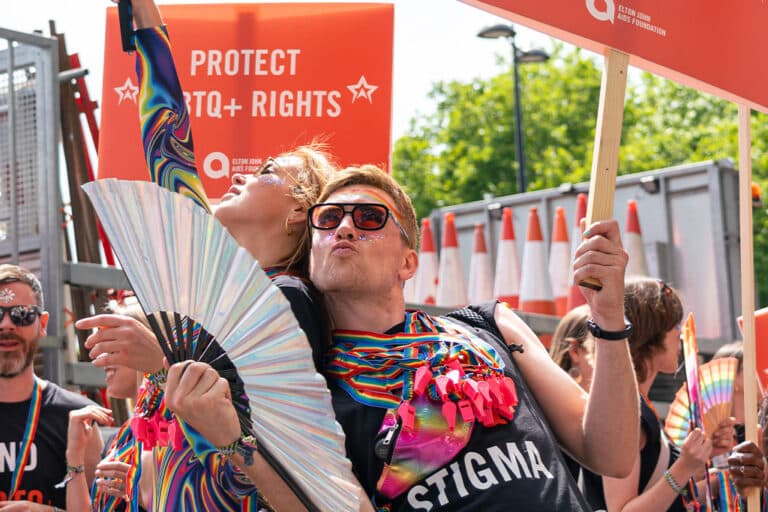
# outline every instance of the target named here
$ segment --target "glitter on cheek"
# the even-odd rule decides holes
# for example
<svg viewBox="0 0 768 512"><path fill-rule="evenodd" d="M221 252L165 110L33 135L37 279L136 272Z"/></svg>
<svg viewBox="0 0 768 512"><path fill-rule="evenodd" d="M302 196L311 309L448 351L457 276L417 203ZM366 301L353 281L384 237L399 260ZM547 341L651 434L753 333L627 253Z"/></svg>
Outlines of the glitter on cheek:
<svg viewBox="0 0 768 512"><path fill-rule="evenodd" d="M266 185L275 186L281 186L285 184L284 180L276 174L263 174L258 178L261 183Z"/></svg>
<svg viewBox="0 0 768 512"><path fill-rule="evenodd" d="M384 239L384 235L379 232L373 232L369 233L361 233L357 236L359 241L369 241L374 242L379 241Z"/></svg>

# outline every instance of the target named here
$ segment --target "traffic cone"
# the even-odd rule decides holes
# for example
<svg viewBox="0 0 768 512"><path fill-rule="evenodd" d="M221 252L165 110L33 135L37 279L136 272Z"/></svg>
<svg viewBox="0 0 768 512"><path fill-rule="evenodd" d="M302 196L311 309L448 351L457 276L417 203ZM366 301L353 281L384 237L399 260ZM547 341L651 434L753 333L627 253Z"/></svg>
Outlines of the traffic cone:
<svg viewBox="0 0 768 512"><path fill-rule="evenodd" d="M493 281L491 273L491 266L490 257L487 250L483 224L476 224L474 234L474 245L470 263L468 291L469 303L476 303L493 300Z"/></svg>
<svg viewBox="0 0 768 512"><path fill-rule="evenodd" d="M502 224L496 259L494 290L494 296L500 301L507 303L512 308L516 310L519 306L520 274L520 262L517 250L511 208L504 208L502 212Z"/></svg>
<svg viewBox="0 0 768 512"><path fill-rule="evenodd" d="M564 316L567 311L567 305L569 294L569 270L571 266L570 251L567 232L565 213L564 207L556 207L549 257L549 274L555 306L555 314L558 316Z"/></svg>
<svg viewBox="0 0 768 512"><path fill-rule="evenodd" d="M571 248L569 270L569 293L567 305L567 312L581 305L587 303L578 284L574 283L573 274L573 263L575 259L576 250L583 240L583 235L580 224L581 220L586 217L587 203L587 194L581 193L577 195L577 201L574 226L571 239Z"/></svg>
<svg viewBox="0 0 768 512"><path fill-rule="evenodd" d="M531 207L529 215L528 231L523 253L521 279L520 302L520 310L526 312L555 315L555 308L547 266L547 253L542 234L537 208Z"/></svg>
<svg viewBox="0 0 768 512"><path fill-rule="evenodd" d="M649 272L645 252L638 216L637 203L635 200L629 200L627 204L627 216L625 233L626 245L627 251L629 255L629 259L626 270L627 277L634 276L649 276Z"/></svg>
<svg viewBox="0 0 768 512"><path fill-rule="evenodd" d="M429 218L423 218L421 228L421 237L419 257L419 264L417 272L412 280L415 282L415 289L413 302L417 304L424 304L435 305L436 301L438 277L438 256L435 247L434 239Z"/></svg>
<svg viewBox="0 0 768 512"><path fill-rule="evenodd" d="M440 252L436 305L444 307L464 307L468 302L465 279L461 261L455 224L455 216L453 212L447 212L444 217L444 221L441 254Z"/></svg>

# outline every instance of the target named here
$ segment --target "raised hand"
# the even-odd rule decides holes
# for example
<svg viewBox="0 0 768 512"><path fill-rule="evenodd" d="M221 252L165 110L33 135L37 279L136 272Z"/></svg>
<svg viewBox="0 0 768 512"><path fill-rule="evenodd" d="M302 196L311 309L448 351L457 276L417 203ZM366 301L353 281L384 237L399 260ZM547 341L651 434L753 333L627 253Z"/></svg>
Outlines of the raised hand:
<svg viewBox="0 0 768 512"><path fill-rule="evenodd" d="M93 361L94 366L103 367L121 365L146 373L155 373L163 368L163 352L157 340L151 330L137 320L128 316L112 314L102 314L80 320L74 325L79 329L97 329L86 340L85 347L90 349L89 355Z"/></svg>
<svg viewBox="0 0 768 512"><path fill-rule="evenodd" d="M699 427L690 432L684 441L681 447L681 452L679 462L692 474L704 468L706 463L712 455L712 443L705 435Z"/></svg>
<svg viewBox="0 0 768 512"><path fill-rule="evenodd" d="M100 436L99 429L94 428L94 422L104 426L112 425L114 421L111 410L106 408L94 405L90 405L83 408L71 411L69 414L69 422L67 434L68 438L67 442L66 457L68 464L73 465L78 465L83 464L88 446L90 445L94 436Z"/></svg>
<svg viewBox="0 0 768 512"><path fill-rule="evenodd" d="M608 331L620 331L624 329L624 281L628 255L622 245L618 221L612 219L593 223L585 233L585 238L576 250L574 258L574 282L581 282L588 278L598 279L603 286L599 292L582 286L581 290L590 307L592 317L601 328Z"/></svg>
<svg viewBox="0 0 768 512"><path fill-rule="evenodd" d="M713 457L727 453L734 447L736 436L734 426L736 421L735 418L727 418L721 422L711 436L712 446L713 447L712 454Z"/></svg>

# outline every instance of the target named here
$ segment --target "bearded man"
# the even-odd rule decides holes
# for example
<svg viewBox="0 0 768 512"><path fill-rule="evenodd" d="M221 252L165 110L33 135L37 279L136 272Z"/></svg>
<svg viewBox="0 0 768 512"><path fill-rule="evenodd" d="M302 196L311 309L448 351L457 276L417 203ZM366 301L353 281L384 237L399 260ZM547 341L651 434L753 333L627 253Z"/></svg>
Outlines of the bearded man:
<svg viewBox="0 0 768 512"><path fill-rule="evenodd" d="M89 449L83 465L69 467L66 460L68 412L93 404L85 398L37 377L34 372L33 360L41 338L45 336L49 315L44 309L43 292L38 278L27 269L3 263L0 267L0 372L0 478L0 510L59 511L65 507L65 487L55 488L56 484L66 479L92 477L102 446L102 441L97 428L89 429Z"/></svg>

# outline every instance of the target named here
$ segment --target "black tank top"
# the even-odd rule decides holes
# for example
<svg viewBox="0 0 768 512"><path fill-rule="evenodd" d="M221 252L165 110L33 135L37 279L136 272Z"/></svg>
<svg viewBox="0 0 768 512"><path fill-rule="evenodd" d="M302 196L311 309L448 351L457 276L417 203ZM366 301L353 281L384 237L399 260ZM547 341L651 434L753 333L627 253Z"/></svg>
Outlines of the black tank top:
<svg viewBox="0 0 768 512"><path fill-rule="evenodd" d="M646 435L646 443L640 454L641 467L640 468L640 475L638 483L638 494L641 494L648 484L657 464L661 449L661 443L666 437L662 438L661 433L662 426L659 419L641 398L641 427ZM673 442L667 441L670 451L670 456L667 469L676 461L679 456L679 449ZM667 512L685 512L686 510L683 504L682 498L677 498L667 510ZM686 483L680 482L682 486Z"/></svg>
<svg viewBox="0 0 768 512"><path fill-rule="evenodd" d="M392 511L476 511L489 512L499 510L532 511L574 511L589 510L565 464L555 440L534 398L522 379L518 369L509 354L493 318L495 303L491 302L453 312L448 317L464 324L496 349L505 363L505 373L515 381L519 402L513 422L487 429L477 423L467 445L453 460L412 487L392 502ZM345 431L347 450L358 478L369 496L373 496L383 464L373 453L374 439L381 424L384 411L358 404L330 380L329 384L333 394L337 418Z"/></svg>

